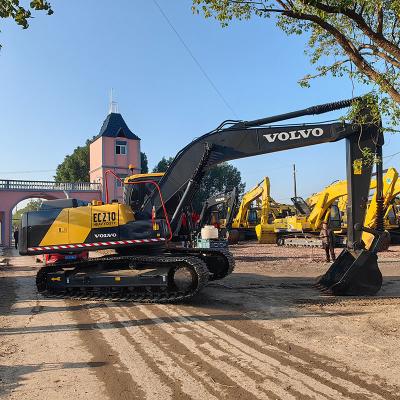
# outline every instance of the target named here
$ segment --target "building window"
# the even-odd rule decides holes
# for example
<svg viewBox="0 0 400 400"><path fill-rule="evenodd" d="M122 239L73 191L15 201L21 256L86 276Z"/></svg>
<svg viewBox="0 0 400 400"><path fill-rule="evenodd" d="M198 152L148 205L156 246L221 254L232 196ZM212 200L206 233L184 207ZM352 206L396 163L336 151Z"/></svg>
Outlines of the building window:
<svg viewBox="0 0 400 400"><path fill-rule="evenodd" d="M115 148L115 152L118 156L120 154L122 155L126 155L127 153L127 142L125 141L117 141L116 144Z"/></svg>

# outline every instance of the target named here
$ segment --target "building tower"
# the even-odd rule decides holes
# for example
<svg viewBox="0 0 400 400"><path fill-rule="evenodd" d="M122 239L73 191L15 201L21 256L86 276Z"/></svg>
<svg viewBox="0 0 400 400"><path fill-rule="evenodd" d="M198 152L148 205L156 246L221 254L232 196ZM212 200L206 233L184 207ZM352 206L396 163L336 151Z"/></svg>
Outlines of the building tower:
<svg viewBox="0 0 400 400"><path fill-rule="evenodd" d="M140 138L129 129L122 116L118 111L116 102L111 101L110 110L103 124L99 133L90 144L90 182L101 183L103 187L103 201L105 197L105 170L111 170L120 177L124 178L132 173L128 166L133 166L133 173L141 173ZM110 175L108 175L107 182L108 186L109 198L121 201L123 192L121 184Z"/></svg>

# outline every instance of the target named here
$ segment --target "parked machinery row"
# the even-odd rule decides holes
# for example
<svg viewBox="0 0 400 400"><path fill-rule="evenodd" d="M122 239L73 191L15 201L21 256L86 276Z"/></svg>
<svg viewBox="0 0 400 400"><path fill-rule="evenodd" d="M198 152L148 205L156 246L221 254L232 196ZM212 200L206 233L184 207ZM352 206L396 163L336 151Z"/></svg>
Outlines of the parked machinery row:
<svg viewBox="0 0 400 400"><path fill-rule="evenodd" d="M280 204L274 201L270 194L270 180L266 176L261 182L243 195L231 225L231 236L240 240L257 239L261 243L276 243L281 246L292 246L321 247L321 241L319 234L323 222L328 222L330 227L335 232L336 246L345 246L347 227L346 211L347 207L347 181L337 181L326 187L321 191L310 196L306 201L300 197L292 198L293 205ZM397 198L400 192L400 183L396 169L388 168L383 178L383 196L384 228L391 233L392 242L400 239L400 202ZM377 215L378 209L377 202L376 179L371 179L370 189L373 193L368 205L364 225L370 228L376 228ZM374 235L364 232L362 238L366 245L370 245ZM389 243L386 238L386 243L382 243L382 249L388 248ZM231 244L237 242L231 240ZM232 216L232 212L228 215Z"/></svg>

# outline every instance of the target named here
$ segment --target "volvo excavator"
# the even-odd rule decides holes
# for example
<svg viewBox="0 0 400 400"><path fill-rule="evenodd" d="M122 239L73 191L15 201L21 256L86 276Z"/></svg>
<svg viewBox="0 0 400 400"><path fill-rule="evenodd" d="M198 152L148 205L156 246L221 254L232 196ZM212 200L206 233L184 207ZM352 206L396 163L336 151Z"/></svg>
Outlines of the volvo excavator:
<svg viewBox="0 0 400 400"><path fill-rule="evenodd" d="M321 114L351 106L353 99L311 107L302 110L251 121L225 121L212 131L194 140L180 150L162 177L144 175L125 178L125 202L95 203L80 206L76 199L67 199L64 204L48 204L46 209L25 213L21 221L19 253L25 255L80 252L84 249L97 250L102 249L115 250L117 254L45 266L38 271L36 281L38 291L45 296L169 303L190 299L204 287L209 280L220 279L230 274L234 267L234 260L227 250L180 247L173 245L172 240L180 228L183 213L190 206L207 168L226 161L341 140L346 140L348 196L348 234L347 247L318 282L318 287L337 295L368 295L376 293L380 289L382 281L374 245L368 250L362 247L361 236L363 229L375 234L375 244L380 242L380 232L362 226L371 176L372 165L363 162L362 148L381 157L383 138L380 127L372 123L361 124L338 122L285 125L282 121L307 115ZM363 114L368 122L368 109L364 106ZM382 174L378 168L378 178Z"/></svg>

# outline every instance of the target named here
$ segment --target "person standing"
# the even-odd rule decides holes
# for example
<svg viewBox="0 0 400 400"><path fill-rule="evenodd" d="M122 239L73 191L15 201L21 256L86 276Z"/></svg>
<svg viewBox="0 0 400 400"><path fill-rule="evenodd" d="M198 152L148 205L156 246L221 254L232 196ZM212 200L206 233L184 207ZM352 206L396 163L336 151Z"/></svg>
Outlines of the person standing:
<svg viewBox="0 0 400 400"><path fill-rule="evenodd" d="M334 235L333 231L329 228L327 223L323 222L321 231L320 232L320 237L322 240L322 244L324 249L326 253L326 262L330 262L331 257L333 262L337 258L335 257L334 244Z"/></svg>
<svg viewBox="0 0 400 400"><path fill-rule="evenodd" d="M15 247L15 249L18 249L19 237L19 232L18 228L15 228L13 235L14 239Z"/></svg>

